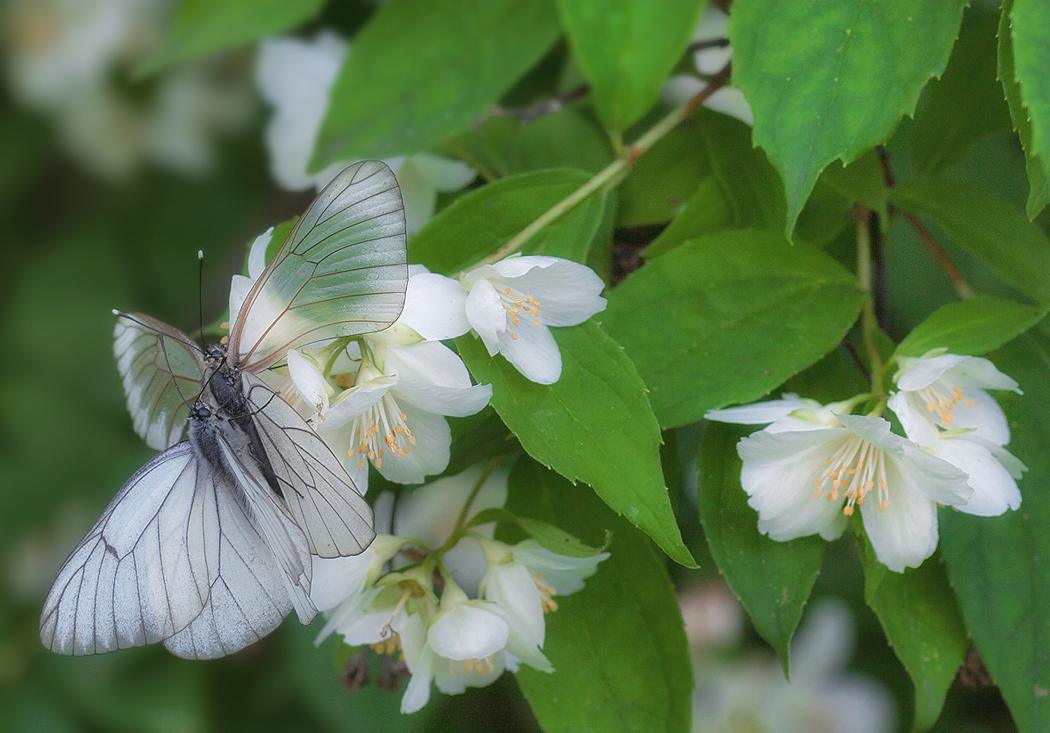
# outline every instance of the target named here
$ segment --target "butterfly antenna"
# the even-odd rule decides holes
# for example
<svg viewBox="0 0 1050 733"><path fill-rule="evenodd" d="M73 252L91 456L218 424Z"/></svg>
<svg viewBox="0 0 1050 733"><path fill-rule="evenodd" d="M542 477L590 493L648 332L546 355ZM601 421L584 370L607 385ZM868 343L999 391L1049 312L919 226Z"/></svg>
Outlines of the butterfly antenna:
<svg viewBox="0 0 1050 733"><path fill-rule="evenodd" d="M207 352L207 347L204 336L203 323L203 265L204 255L203 250L198 250L199 265L198 272L198 296L199 313L200 335L201 347L202 351Z"/></svg>

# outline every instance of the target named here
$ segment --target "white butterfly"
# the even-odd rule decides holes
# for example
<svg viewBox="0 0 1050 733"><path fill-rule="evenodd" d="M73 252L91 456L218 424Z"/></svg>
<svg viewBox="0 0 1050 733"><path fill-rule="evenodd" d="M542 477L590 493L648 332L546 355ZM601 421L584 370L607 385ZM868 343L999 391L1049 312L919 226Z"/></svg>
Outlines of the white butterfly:
<svg viewBox="0 0 1050 733"><path fill-rule="evenodd" d="M403 306L407 280L404 212L396 179L384 163L369 160L347 168L320 193L245 296L231 329L228 347L202 351L187 334L142 314L118 314L114 350L136 430L152 448L165 449L132 475L59 570L42 610L40 632L45 647L64 654L92 654L161 641L177 656L208 659L232 653L270 633L293 608L304 625L317 613L310 599L311 554L327 558L360 554L374 538L372 513L335 456L301 416L255 374L283 360L287 351L316 341L383 330L395 321ZM188 440L179 441L188 422Z"/></svg>

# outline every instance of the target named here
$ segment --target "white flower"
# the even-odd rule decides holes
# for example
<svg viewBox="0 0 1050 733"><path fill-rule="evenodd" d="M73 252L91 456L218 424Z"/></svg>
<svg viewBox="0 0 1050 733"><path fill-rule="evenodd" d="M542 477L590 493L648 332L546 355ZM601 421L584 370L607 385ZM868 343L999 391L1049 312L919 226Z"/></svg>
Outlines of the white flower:
<svg viewBox="0 0 1050 733"><path fill-rule="evenodd" d="M898 390L889 400L889 406L899 418L908 436L920 445L927 446L936 443L938 429L972 428L979 437L1001 446L1009 442L1009 430L1005 416L996 401L985 389L1006 389L1021 393L1015 381L995 368L991 362L984 358L932 352L922 358L900 358L900 368L894 378Z"/></svg>
<svg viewBox="0 0 1050 733"><path fill-rule="evenodd" d="M349 50L347 42L333 33L326 31L317 35L313 42L290 38L269 39L260 44L256 70L256 82L263 96L274 107L274 114L266 129L266 139L271 158L271 171L275 180L285 189L294 190L323 187L352 161L336 161L315 174L307 170L328 105L330 92ZM476 172L465 163L424 153L385 160L397 176L404 202L408 232L413 233L434 215L438 191L458 191L476 179Z"/></svg>
<svg viewBox="0 0 1050 733"><path fill-rule="evenodd" d="M813 607L791 645L791 682L786 681L779 660L758 658L742 663L725 661L700 649L694 649L695 690L693 697L693 733L719 733L740 730L786 733L887 733L896 730L893 698L885 688L873 679L846 671L847 663L852 655L854 624L848 609L841 601L825 597Z"/></svg>
<svg viewBox="0 0 1050 733"><path fill-rule="evenodd" d="M918 448L914 443L892 433L888 421L872 416L835 415L840 426L802 429L763 430L742 439L737 448L743 463L741 481L751 507L759 512L758 530L781 542L817 533L829 540L838 537L845 528L849 517L859 505L864 526L879 561L895 572L920 565L937 548L937 504L964 505L973 492L964 472Z"/></svg>
<svg viewBox="0 0 1050 733"><path fill-rule="evenodd" d="M753 114L741 91L733 87L723 86L704 101L704 106L737 118L753 127ZM693 42L718 40L727 37L728 16L714 5L708 4L705 8L693 37ZM661 96L668 104L677 105L693 97L706 86L706 82L689 75L678 75L668 79L661 91ZM694 62L698 72L705 75L717 74L730 60L732 53L728 46L701 49L694 54Z"/></svg>
<svg viewBox="0 0 1050 733"><path fill-rule="evenodd" d="M603 282L590 268L565 259L545 256L509 257L492 265L484 265L462 275L460 281L469 292L466 301L466 316L473 330L483 341L490 355L501 353L524 377L541 384L553 384L561 374L561 355L547 326L569 326L583 322L606 307L606 300L600 296Z"/></svg>
<svg viewBox="0 0 1050 733"><path fill-rule="evenodd" d="M554 595L568 595L584 588L583 580L594 574L599 563L610 556L606 551L587 558L578 558L560 555L540 546L535 540L526 540L512 546L493 540L480 540L489 568L481 586L484 597L497 605L509 623L510 629L507 651L522 662L542 671L550 672L554 669L541 651L545 638L545 612L558 610Z"/></svg>
<svg viewBox="0 0 1050 733"><path fill-rule="evenodd" d="M974 492L967 503L954 507L962 512L979 516L997 516L1008 510L1015 510L1021 505L1021 494L1016 482L1027 469L1025 465L1002 447L982 438L973 430L942 431L934 444L925 448L933 455L964 471L968 476L968 483Z"/></svg>

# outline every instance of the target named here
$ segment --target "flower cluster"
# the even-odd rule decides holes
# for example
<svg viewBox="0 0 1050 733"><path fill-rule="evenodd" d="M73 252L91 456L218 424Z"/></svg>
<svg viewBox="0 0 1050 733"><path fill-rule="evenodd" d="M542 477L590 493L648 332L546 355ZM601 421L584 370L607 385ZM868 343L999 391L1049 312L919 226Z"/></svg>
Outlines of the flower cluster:
<svg viewBox="0 0 1050 733"><path fill-rule="evenodd" d="M379 655L396 655L412 675L400 707L405 714L419 710L429 701L432 681L443 694L461 694L466 688L491 684L506 668L516 672L521 663L549 673L553 668L542 651L545 638L545 613L557 610L556 596L577 592L608 553L598 553L583 558L560 555L529 539L510 545L493 539L494 522L473 521L484 510L502 507L506 499L508 471L498 468L490 473L476 467L455 476L443 478L397 497L385 492L375 501L377 538L362 556L314 560L313 603L329 617L317 643L336 631L350 646L368 646Z"/></svg>
<svg viewBox="0 0 1050 733"><path fill-rule="evenodd" d="M1021 499L1016 481L1027 468L1005 449L1010 434L1003 411L985 389L1017 389L1017 384L983 358L947 354L938 349L919 358L901 358L894 380L897 390L868 415L850 414L869 394L826 406L790 393L777 400L707 413L708 419L741 424L768 424L764 429L741 440L737 450L743 462L741 482L759 516L758 529L779 542L816 534L830 540L839 536L858 507L863 527L880 562L896 572L919 565L937 549L937 504L975 515L992 516L1019 507ZM887 405L901 422L907 438L892 433L890 423L879 415Z"/></svg>
<svg viewBox="0 0 1050 733"><path fill-rule="evenodd" d="M309 420L333 450L362 492L367 489L369 463L389 481L413 485L445 470L450 456L451 432L445 417L474 415L488 404L492 391L489 385L472 385L468 371L459 356L441 342L472 331L483 340L491 356L500 353L527 378L543 385L557 382L561 372L561 354L548 327L579 324L605 308L601 279L586 266L554 257L526 256L511 258L464 273L458 281L411 265L405 306L398 320L388 329L362 337L342 339L288 353L286 375L274 372L272 385ZM248 276L235 276L231 287L230 322L235 322L242 302L253 281L264 268L272 230L255 239L248 257Z"/></svg>
<svg viewBox="0 0 1050 733"><path fill-rule="evenodd" d="M266 142L271 158L271 169L274 179L286 190L301 190L323 187L352 161L335 161L317 173L308 173L308 166L328 104L330 90L349 52L349 44L336 34L326 30L311 41L289 38L268 39L260 45L256 68L256 83L263 97L273 107L274 113L266 129ZM422 227L434 214L438 192L458 191L475 180L477 173L465 163L425 153L385 160L397 177L404 200L408 232L412 233Z"/></svg>

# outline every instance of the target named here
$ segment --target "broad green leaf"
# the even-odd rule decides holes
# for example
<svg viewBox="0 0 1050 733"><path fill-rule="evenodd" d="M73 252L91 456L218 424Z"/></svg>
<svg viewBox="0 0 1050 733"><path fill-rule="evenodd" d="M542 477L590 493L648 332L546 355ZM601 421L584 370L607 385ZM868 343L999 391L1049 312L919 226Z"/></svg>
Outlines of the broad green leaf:
<svg viewBox="0 0 1050 733"><path fill-rule="evenodd" d="M741 88L755 115L754 142L765 150L784 180L787 200L786 232L790 236L798 216L821 170L837 158L847 163L888 138L903 114L912 114L922 88L930 78L943 72L958 31L966 0L904 0L891 4L872 3L868 0L842 0L832 3L815 3L808 0L740 0L734 3L728 30L733 49L733 85Z"/></svg>
<svg viewBox="0 0 1050 733"><path fill-rule="evenodd" d="M874 150L862 155L847 166L834 162L824 170L820 179L844 196L879 214L883 221L887 221L887 194L882 167Z"/></svg>
<svg viewBox="0 0 1050 733"><path fill-rule="evenodd" d="M1010 31L1013 0L1004 0L1001 10L1001 17L998 33L999 44L998 51L998 77L1003 85L1013 125L1017 131L1025 154L1026 170L1029 183L1029 194L1026 205L1026 214L1033 220L1050 201L1050 178L1046 166L1045 159L1034 146L1032 124L1029 118L1029 113L1022 100L1022 92L1016 75L1013 42Z"/></svg>
<svg viewBox="0 0 1050 733"><path fill-rule="evenodd" d="M799 215L794 235L796 241L803 242L819 249L823 249L836 239L840 234L848 228L855 230L855 216L853 203L846 197L842 196L837 190L818 179L812 193Z"/></svg>
<svg viewBox="0 0 1050 733"><path fill-rule="evenodd" d="M996 36L999 15L993 12L974 9L966 14L956 43L943 76L928 85L919 101L912 133L912 157L919 172L925 174L936 173L954 165L963 159L973 142L983 136L1012 131L1012 126L1002 87L997 81Z"/></svg>
<svg viewBox="0 0 1050 733"><path fill-rule="evenodd" d="M1013 56L1017 82L1020 86L1021 97L1031 125L1031 147L1043 162L1050 160L1050 78L1046 72L1050 67L1050 15L1043 0L1014 0L1013 7L1010 13Z"/></svg>
<svg viewBox="0 0 1050 733"><path fill-rule="evenodd" d="M1050 556L1050 451L1050 338L1045 324L1005 346L992 357L998 367L1019 381L1025 395L1002 392L996 393L1012 429L1010 448L1030 469L1018 483L1023 496L1020 508L998 517L978 517L956 512L942 512L942 551L969 630L986 666L1006 700L1018 729L1024 733L1050 730L1050 580L1045 560Z"/></svg>
<svg viewBox="0 0 1050 733"><path fill-rule="evenodd" d="M660 432L637 371L618 345L592 321L578 326L552 329L563 357L560 381L552 385L538 385L524 378L500 354L490 358L480 340L467 335L456 341L459 352L477 382L493 385L492 405L531 456L571 480L587 482L609 506L651 536L672 559L686 566L696 566L681 540L664 483L659 457Z"/></svg>
<svg viewBox="0 0 1050 733"><path fill-rule="evenodd" d="M1017 82L1013 46L1013 40L1010 35L1010 19L1013 13L1013 0L1003 0L1002 14L999 25L999 78L1006 93L1006 100L1010 107L1010 118L1025 151L1025 167L1028 173L1028 203L1024 206L1029 218L1034 218L1050 201L1050 175L1047 171L1046 160L1036 148L1032 139L1032 123L1028 116L1028 111L1022 98L1021 84Z"/></svg>
<svg viewBox="0 0 1050 733"><path fill-rule="evenodd" d="M967 631L941 559L938 555L928 558L918 569L908 569L903 573L891 572L878 562L869 543L865 540L860 543L865 572L865 598L878 618L889 643L911 677L915 691L915 730L926 730L936 722L944 703L945 696L954 679L968 647Z"/></svg>
<svg viewBox="0 0 1050 733"><path fill-rule="evenodd" d="M700 519L713 559L750 616L758 633L776 650L788 674L790 642L821 567L825 541L818 537L806 537L787 542L777 542L758 532L758 513L747 505L747 497L740 483L741 461L737 455L736 443L750 431L737 426L709 423L704 426L699 455L699 501Z"/></svg>
<svg viewBox="0 0 1050 733"><path fill-rule="evenodd" d="M463 195L443 210L409 240L409 260L427 267L434 272L451 274L471 266L492 253L544 213L586 183L591 177L582 171L562 169L527 173L498 180ZM583 262L602 218L603 200L601 192L596 192L537 234L521 251L530 254L548 254Z"/></svg>
<svg viewBox="0 0 1050 733"><path fill-rule="evenodd" d="M450 461L443 474L454 475L477 463L485 461L492 457L506 455L520 451L519 444L490 406L475 415L450 420L452 439Z"/></svg>
<svg viewBox="0 0 1050 733"><path fill-rule="evenodd" d="M627 176L619 186L620 206L616 224L621 227L639 226L664 223L673 219L695 190L700 181L712 173L711 163L703 153L705 149L704 139L698 126L687 121L653 145L631 168Z"/></svg>
<svg viewBox="0 0 1050 733"><path fill-rule="evenodd" d="M702 180L682 211L643 254L649 260L676 247L685 241L721 229L778 228L784 219L786 208L783 190L776 172L762 151L753 147L750 128L737 119L702 108L697 114L697 139L701 146L690 154L708 159L713 173Z"/></svg>
<svg viewBox="0 0 1050 733"><path fill-rule="evenodd" d="M918 326L901 342L896 351L897 356L921 356L931 349L944 348L951 353L971 355L979 355L1000 347L1039 322L1046 313L1045 309L1025 305L1012 301L985 295L978 295L970 299L942 306Z"/></svg>
<svg viewBox="0 0 1050 733"><path fill-rule="evenodd" d="M686 49L695 29L704 0L665 0L655 3L648 0L559 0L558 6L577 61L590 84L596 110L606 127L615 134L621 133L650 109L657 100L661 86Z"/></svg>
<svg viewBox="0 0 1050 733"><path fill-rule="evenodd" d="M1018 209L980 188L959 182L933 178L914 178L891 191L891 199L904 210L931 215L953 241L986 263L1000 279L1032 298L1039 304L1050 306L1050 239Z"/></svg>
<svg viewBox="0 0 1050 733"><path fill-rule="evenodd" d="M384 3L357 37L331 92L331 102L318 139L313 162L318 169L334 161L417 153L471 126L521 76L545 54L558 35L557 15L551 0L488 0L468 3L461 0L429 0L423 3L405 2Z"/></svg>
<svg viewBox="0 0 1050 733"><path fill-rule="evenodd" d="M175 14L171 27L159 45L145 58L137 69L138 73L149 74L190 59L217 51L242 46L297 26L314 17L324 4L324 0L182 0Z"/></svg>
<svg viewBox="0 0 1050 733"><path fill-rule="evenodd" d="M611 556L604 560L580 592L556 599L559 609L545 615L546 635L543 651L556 670L550 675L524 666L516 677L542 728L549 733L615 733L621 731L689 731L692 676L683 623L663 560L643 534L605 507L586 486L571 483L528 460L517 464L510 477L508 507L515 513L566 526L593 542L600 542L604 533L612 531Z"/></svg>
<svg viewBox="0 0 1050 733"><path fill-rule="evenodd" d="M695 422L709 409L759 398L817 360L837 345L856 319L862 300L851 275L828 256L801 243L790 245L779 232L747 230L717 234L692 240L638 269L608 295L609 305L601 320L608 331L626 349L649 389L654 412L664 428Z"/></svg>
<svg viewBox="0 0 1050 733"><path fill-rule="evenodd" d="M586 558L595 556L608 547L609 538L607 533L605 546L598 548L588 546L572 535L551 523L526 517L520 517L505 508L493 507L479 512L469 522L468 527L473 527L495 521L516 525L520 528L531 538L537 541L541 546L558 554L576 558Z"/></svg>
<svg viewBox="0 0 1050 733"><path fill-rule="evenodd" d="M513 173L522 173L535 170L570 167L596 174L613 161L613 153L607 137L598 122L570 107L519 126L509 152L509 170Z"/></svg>

